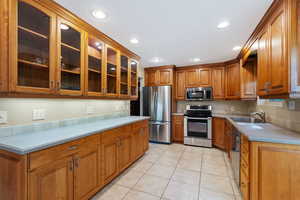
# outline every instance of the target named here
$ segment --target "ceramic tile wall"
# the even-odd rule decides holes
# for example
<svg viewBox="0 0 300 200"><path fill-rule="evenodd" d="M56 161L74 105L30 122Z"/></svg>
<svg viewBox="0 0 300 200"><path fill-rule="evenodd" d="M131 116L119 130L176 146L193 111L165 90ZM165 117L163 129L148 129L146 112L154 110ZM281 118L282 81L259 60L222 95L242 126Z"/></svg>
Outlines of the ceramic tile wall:
<svg viewBox="0 0 300 200"><path fill-rule="evenodd" d="M114 114L130 115L130 101L124 100L86 100L58 99L22 99L7 98L3 99L0 99L0 111L7 111L8 115L8 124L0 124L0 126L13 125L22 124L26 124L40 121L33 121L32 118L33 113L33 109L45 109L46 113L45 120L41 121L49 121L80 117L87 116L94 116ZM92 109L93 113L88 115L87 109Z"/></svg>
<svg viewBox="0 0 300 200"><path fill-rule="evenodd" d="M249 114L249 110L251 103L251 101L179 101L177 104L177 112L184 112L186 105L212 105L213 109L213 113L220 114L228 114L245 115Z"/></svg>
<svg viewBox="0 0 300 200"><path fill-rule="evenodd" d="M300 133L300 100L280 100L282 101L276 100L278 101L270 100L258 100L258 101L251 104L249 108L250 112L255 111L264 111L266 114L266 118L267 122L269 122L278 126L292 130ZM295 110L290 110L288 106L289 102L291 102L292 101L296 102L295 103Z"/></svg>

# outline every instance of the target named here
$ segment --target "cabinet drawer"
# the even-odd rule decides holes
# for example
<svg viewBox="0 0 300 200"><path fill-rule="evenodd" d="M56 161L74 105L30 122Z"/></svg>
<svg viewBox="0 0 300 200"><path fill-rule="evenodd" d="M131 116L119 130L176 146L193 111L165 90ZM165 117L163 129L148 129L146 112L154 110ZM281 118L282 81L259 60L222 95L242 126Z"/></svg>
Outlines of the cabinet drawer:
<svg viewBox="0 0 300 200"><path fill-rule="evenodd" d="M148 125L148 120L143 120L145 121L140 121L132 124L132 126L133 130L136 130L142 128L146 128Z"/></svg>
<svg viewBox="0 0 300 200"><path fill-rule="evenodd" d="M99 144L100 142L99 135L94 135L84 138L80 139L60 145L43 150L29 154L29 170L33 170L39 167L63 158L70 156L91 145L92 144Z"/></svg>

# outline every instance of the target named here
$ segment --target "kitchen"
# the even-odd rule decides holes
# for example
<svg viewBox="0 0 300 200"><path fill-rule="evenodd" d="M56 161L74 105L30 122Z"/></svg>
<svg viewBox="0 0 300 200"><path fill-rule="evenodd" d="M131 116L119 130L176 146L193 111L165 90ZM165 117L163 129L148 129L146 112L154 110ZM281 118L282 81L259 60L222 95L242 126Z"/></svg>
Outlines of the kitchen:
<svg viewBox="0 0 300 200"><path fill-rule="evenodd" d="M0 8L0 200L53 200L90 199L94 200L111 199L213 200L218 199L239 200L299 199L300 105L299 28L300 2L296 0L272 0L244 2L240 1L221 3L216 0L204 2L194 0L189 3L178 1L153 2L89 1L83 3L79 0L1 0Z"/></svg>

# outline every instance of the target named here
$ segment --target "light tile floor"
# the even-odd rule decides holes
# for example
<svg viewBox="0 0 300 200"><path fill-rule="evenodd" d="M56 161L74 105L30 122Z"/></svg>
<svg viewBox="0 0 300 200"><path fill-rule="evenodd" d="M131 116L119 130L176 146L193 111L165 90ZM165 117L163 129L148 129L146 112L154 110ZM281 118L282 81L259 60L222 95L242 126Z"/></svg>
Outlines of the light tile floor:
<svg viewBox="0 0 300 200"><path fill-rule="evenodd" d="M93 197L92 200L241 200L239 192L233 180L230 165L226 154L220 150L207 148L186 146L178 144L166 145L151 143L148 152L132 166L124 172L110 184Z"/></svg>

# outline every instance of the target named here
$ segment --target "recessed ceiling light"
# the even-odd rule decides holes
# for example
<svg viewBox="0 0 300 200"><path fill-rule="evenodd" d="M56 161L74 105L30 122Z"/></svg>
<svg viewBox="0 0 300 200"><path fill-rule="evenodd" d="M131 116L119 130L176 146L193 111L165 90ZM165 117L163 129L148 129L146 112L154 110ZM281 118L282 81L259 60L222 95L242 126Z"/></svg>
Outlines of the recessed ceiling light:
<svg viewBox="0 0 300 200"><path fill-rule="evenodd" d="M105 19L107 16L103 11L99 10L94 10L93 13L92 13L95 18L100 19Z"/></svg>
<svg viewBox="0 0 300 200"><path fill-rule="evenodd" d="M222 29L227 27L231 24L227 21L222 21L224 22L219 23L217 27L217 28Z"/></svg>
<svg viewBox="0 0 300 200"><path fill-rule="evenodd" d="M139 42L140 41L136 38L133 38L129 41L133 44L138 44Z"/></svg>
<svg viewBox="0 0 300 200"><path fill-rule="evenodd" d="M158 57L155 57L151 59L151 62L156 63L162 62L162 59Z"/></svg>
<svg viewBox="0 0 300 200"><path fill-rule="evenodd" d="M237 51L241 50L241 46L235 46L234 48L233 46L233 51Z"/></svg>
<svg viewBox="0 0 300 200"><path fill-rule="evenodd" d="M69 30L69 26L68 26L65 24L60 24L60 28L63 30Z"/></svg>
<svg viewBox="0 0 300 200"><path fill-rule="evenodd" d="M192 62L200 62L202 60L199 58L194 58L193 57Z"/></svg>
<svg viewBox="0 0 300 200"><path fill-rule="evenodd" d="M100 44L99 42L95 42L95 44L97 47L101 45Z"/></svg>

